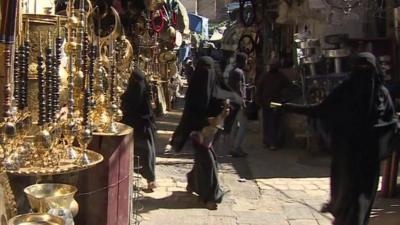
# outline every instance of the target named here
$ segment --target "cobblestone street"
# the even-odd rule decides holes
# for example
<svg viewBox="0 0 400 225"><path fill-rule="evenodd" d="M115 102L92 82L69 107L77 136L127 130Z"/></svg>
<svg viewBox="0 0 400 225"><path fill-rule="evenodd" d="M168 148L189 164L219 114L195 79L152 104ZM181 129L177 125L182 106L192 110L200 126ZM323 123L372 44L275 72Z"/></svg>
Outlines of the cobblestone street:
<svg viewBox="0 0 400 225"><path fill-rule="evenodd" d="M157 182L159 186L154 193L145 193L140 202L144 208L139 212L141 224L145 225L158 224L168 225L185 224L207 224L224 225L236 224L295 225L330 225L332 218L330 214L319 213L322 204L329 199L329 162L328 157L312 157L299 147L298 149L283 149L273 152L263 148L261 144L261 135L260 125L257 121L250 124L248 134L244 148L250 155L244 159L232 158L229 154L229 143L219 142L216 147L219 156L218 160L220 164L220 182L226 194L217 211L210 211L206 209L197 201L197 196L186 193L186 173L192 168L193 162L191 153L176 154L164 152L168 140L179 120L180 112L176 111L169 113L158 122L159 129L158 133ZM400 199L383 199L377 198L370 225L398 225L400 220Z"/></svg>

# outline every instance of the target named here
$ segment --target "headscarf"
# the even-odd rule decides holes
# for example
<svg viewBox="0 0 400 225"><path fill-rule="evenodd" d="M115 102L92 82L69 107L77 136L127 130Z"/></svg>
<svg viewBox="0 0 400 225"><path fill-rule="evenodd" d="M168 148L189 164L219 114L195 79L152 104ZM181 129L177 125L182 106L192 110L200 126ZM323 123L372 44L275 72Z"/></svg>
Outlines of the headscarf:
<svg viewBox="0 0 400 225"><path fill-rule="evenodd" d="M216 76L215 63L211 57L203 56L198 61L192 78L186 93L185 106L181 120L172 137L171 144L176 151L180 151L189 135L193 131L201 130L205 126L208 124L208 118L216 116L221 112L223 103L226 99L230 99L234 103L241 102L239 97L232 92L223 89Z"/></svg>
<svg viewBox="0 0 400 225"><path fill-rule="evenodd" d="M192 112L198 112L205 111L207 108L209 103L212 96L213 91L215 88L215 81L216 77L213 58L205 56L200 58L196 66L191 82L188 87L186 95L186 99L185 110L188 110Z"/></svg>
<svg viewBox="0 0 400 225"><path fill-rule="evenodd" d="M124 114L122 121L127 124L135 127L139 126L152 125L153 121L153 113L150 100L149 86L146 82L144 72L136 68L132 72L128 82L128 86L125 92L121 97L121 107Z"/></svg>

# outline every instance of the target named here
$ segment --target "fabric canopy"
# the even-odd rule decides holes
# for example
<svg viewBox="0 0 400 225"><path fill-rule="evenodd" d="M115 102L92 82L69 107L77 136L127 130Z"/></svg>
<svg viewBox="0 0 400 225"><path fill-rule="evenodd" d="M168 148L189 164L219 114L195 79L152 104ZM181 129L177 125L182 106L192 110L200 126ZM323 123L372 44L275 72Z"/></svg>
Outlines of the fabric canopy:
<svg viewBox="0 0 400 225"><path fill-rule="evenodd" d="M209 19L205 17L194 14L189 13L189 29L193 32L200 34L205 38L208 39L209 35L208 28L208 23Z"/></svg>

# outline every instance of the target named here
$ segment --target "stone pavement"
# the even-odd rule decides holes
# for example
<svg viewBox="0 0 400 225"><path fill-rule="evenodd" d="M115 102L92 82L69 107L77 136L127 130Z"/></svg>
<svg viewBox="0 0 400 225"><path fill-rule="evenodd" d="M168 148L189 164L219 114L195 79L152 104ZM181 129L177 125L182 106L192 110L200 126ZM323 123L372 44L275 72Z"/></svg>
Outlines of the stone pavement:
<svg viewBox="0 0 400 225"><path fill-rule="evenodd" d="M246 159L231 158L228 154L229 149L229 143L219 142L216 147L219 156L218 160L220 164L220 183L226 192L223 201L215 211L206 210L197 200L197 196L185 192L186 182L186 174L194 164L190 153L175 155L164 152L168 139L178 123L180 115L180 111L175 111L168 114L158 122L159 127L158 136L158 152L156 172L158 187L154 193L145 193L140 202L144 207L140 212L141 224L145 225L158 224L168 225L177 224L195 224L228 225L232 224L271 225L327 225L331 224L332 217L328 214L319 213L320 206L329 199L329 161L327 157L312 157L299 147L272 152L264 149L261 144L259 122L251 122L244 149L250 154ZM377 199L375 207L370 224L377 225L400 225L400 199Z"/></svg>

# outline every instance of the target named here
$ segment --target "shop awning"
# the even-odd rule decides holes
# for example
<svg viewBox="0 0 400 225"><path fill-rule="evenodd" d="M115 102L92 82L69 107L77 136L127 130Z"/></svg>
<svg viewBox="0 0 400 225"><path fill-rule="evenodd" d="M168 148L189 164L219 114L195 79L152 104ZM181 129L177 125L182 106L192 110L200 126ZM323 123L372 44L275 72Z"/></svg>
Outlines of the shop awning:
<svg viewBox="0 0 400 225"><path fill-rule="evenodd" d="M203 38L208 39L209 35L208 30L208 23L209 19L205 17L194 14L189 13L188 15L189 17L189 29L193 32L200 34Z"/></svg>

